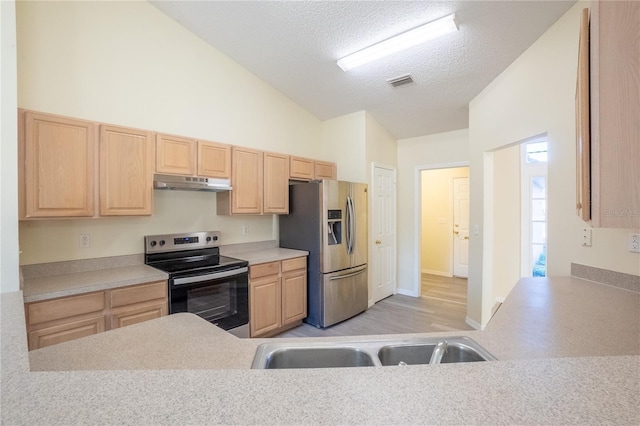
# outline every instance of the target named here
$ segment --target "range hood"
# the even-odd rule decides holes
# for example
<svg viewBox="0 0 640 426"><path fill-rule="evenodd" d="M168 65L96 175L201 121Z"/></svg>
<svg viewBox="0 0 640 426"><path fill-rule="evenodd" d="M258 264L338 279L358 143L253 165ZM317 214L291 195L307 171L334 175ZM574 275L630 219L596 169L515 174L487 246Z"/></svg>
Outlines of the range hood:
<svg viewBox="0 0 640 426"><path fill-rule="evenodd" d="M229 179L223 179L192 176L184 176L168 175L154 174L154 189L179 190L217 192L232 190Z"/></svg>

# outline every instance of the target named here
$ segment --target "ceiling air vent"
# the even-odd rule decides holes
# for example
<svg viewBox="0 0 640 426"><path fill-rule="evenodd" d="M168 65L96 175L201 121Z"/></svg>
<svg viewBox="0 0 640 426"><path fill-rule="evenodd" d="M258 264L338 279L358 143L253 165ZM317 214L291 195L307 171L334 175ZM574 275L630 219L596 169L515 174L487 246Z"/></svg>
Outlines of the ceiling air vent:
<svg viewBox="0 0 640 426"><path fill-rule="evenodd" d="M406 74L397 77L386 80L388 83L394 87L397 87L415 82L410 74Z"/></svg>

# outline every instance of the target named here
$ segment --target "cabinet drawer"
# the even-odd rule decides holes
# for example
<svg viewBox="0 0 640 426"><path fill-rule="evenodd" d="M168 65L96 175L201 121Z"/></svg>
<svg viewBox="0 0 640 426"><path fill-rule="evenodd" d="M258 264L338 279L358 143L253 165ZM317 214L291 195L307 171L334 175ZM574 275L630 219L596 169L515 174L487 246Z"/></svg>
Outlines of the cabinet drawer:
<svg viewBox="0 0 640 426"><path fill-rule="evenodd" d="M294 270L299 269L306 268L306 257L300 257L298 258L290 259L282 261L282 272L285 272Z"/></svg>
<svg viewBox="0 0 640 426"><path fill-rule="evenodd" d="M39 302L30 303L27 307L27 324L32 325L88 313L97 312L101 312L105 307L105 303L104 292L97 292L82 295L66 297Z"/></svg>
<svg viewBox="0 0 640 426"><path fill-rule="evenodd" d="M161 281L148 284L138 285L122 288L112 290L109 294L110 304L112 308L158 299L167 299L167 281Z"/></svg>
<svg viewBox="0 0 640 426"><path fill-rule="evenodd" d="M270 262L272 263L267 263L256 265L250 267L250 278L257 278L272 275L276 275L280 273L280 262Z"/></svg>

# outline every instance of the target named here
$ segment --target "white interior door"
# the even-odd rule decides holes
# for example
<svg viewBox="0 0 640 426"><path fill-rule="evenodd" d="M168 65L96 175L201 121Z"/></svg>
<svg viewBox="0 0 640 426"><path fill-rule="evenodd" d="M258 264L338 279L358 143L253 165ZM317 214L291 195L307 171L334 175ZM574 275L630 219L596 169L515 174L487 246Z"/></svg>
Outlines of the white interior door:
<svg viewBox="0 0 640 426"><path fill-rule="evenodd" d="M373 181L371 198L372 204L371 224L372 228L372 263L371 267L373 282L373 299L374 303L395 293L396 288L396 194L395 169L373 165Z"/></svg>
<svg viewBox="0 0 640 426"><path fill-rule="evenodd" d="M455 276L464 277L468 277L469 251L469 178L453 178L453 212L454 216L453 220L454 226L453 230L454 240L453 272Z"/></svg>

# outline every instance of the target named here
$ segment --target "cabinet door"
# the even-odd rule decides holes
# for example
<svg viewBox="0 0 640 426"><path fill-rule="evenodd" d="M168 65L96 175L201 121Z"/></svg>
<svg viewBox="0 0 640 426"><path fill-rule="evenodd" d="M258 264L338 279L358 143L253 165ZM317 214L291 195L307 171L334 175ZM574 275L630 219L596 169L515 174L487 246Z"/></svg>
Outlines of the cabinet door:
<svg viewBox="0 0 640 426"><path fill-rule="evenodd" d="M290 156L290 179L299 180L310 180L314 179L314 164L313 160L305 158Z"/></svg>
<svg viewBox="0 0 640 426"><path fill-rule="evenodd" d="M609 228L640 229L640 144L640 77L640 51L638 47L640 38L640 2L633 1L591 2L591 88L591 138L592 226Z"/></svg>
<svg viewBox="0 0 640 426"><path fill-rule="evenodd" d="M166 301L151 301L153 302L140 303L128 305L112 309L110 317L110 329L119 328L138 323L162 317L167 315L168 306Z"/></svg>
<svg viewBox="0 0 640 426"><path fill-rule="evenodd" d="M111 308L108 325L111 329L125 326L168 315L168 285L166 281L159 281L151 283L136 285L111 290L107 292L107 299Z"/></svg>
<svg viewBox="0 0 640 426"><path fill-rule="evenodd" d="M233 191L219 193L230 197L230 214L259 214L262 212L263 182L263 156L261 151L246 148L236 147L232 147L232 176L231 180Z"/></svg>
<svg viewBox="0 0 640 426"><path fill-rule="evenodd" d="M156 160L155 169L157 173L164 174L172 174L192 176L196 174L196 141L192 139L162 134L156 134Z"/></svg>
<svg viewBox="0 0 640 426"><path fill-rule="evenodd" d="M250 331L251 337L256 337L277 329L281 326L281 287L279 275L273 275L250 280Z"/></svg>
<svg viewBox="0 0 640 426"><path fill-rule="evenodd" d="M282 261L282 272L282 325L284 325L307 318L307 280L306 257Z"/></svg>
<svg viewBox="0 0 640 426"><path fill-rule="evenodd" d="M105 320L104 315L100 314L89 317L85 317L80 319L71 319L68 321L54 326L42 328L28 332L28 344L29 350L33 350L76 339L99 333L105 331Z"/></svg>
<svg viewBox="0 0 640 426"><path fill-rule="evenodd" d="M90 122L28 111L20 114L25 119L21 126L21 139L20 150L21 162L24 166L24 174L20 175L21 218L41 217L81 217L94 215L94 181L96 154L96 125Z"/></svg>
<svg viewBox="0 0 640 426"><path fill-rule="evenodd" d="M576 105L576 148L577 156L576 167L577 177L576 208L577 214L585 221L591 220L590 183L590 148L589 95L589 9L582 9L579 41L578 70L575 101Z"/></svg>
<svg viewBox="0 0 640 426"><path fill-rule="evenodd" d="M288 186L289 176L289 157L286 155L270 153L264 153L264 183L263 212L268 213L287 214L289 211L289 190Z"/></svg>
<svg viewBox="0 0 640 426"><path fill-rule="evenodd" d="M314 163L314 178L320 180L324 179L333 180L337 179L337 169L335 163L319 161L316 160Z"/></svg>
<svg viewBox="0 0 640 426"><path fill-rule="evenodd" d="M197 145L198 147L198 171L197 176L229 179L231 176L231 146L214 142L198 141Z"/></svg>
<svg viewBox="0 0 640 426"><path fill-rule="evenodd" d="M100 215L107 216L142 215L151 215L153 207L153 158L154 148L152 132L106 125L100 126Z"/></svg>

